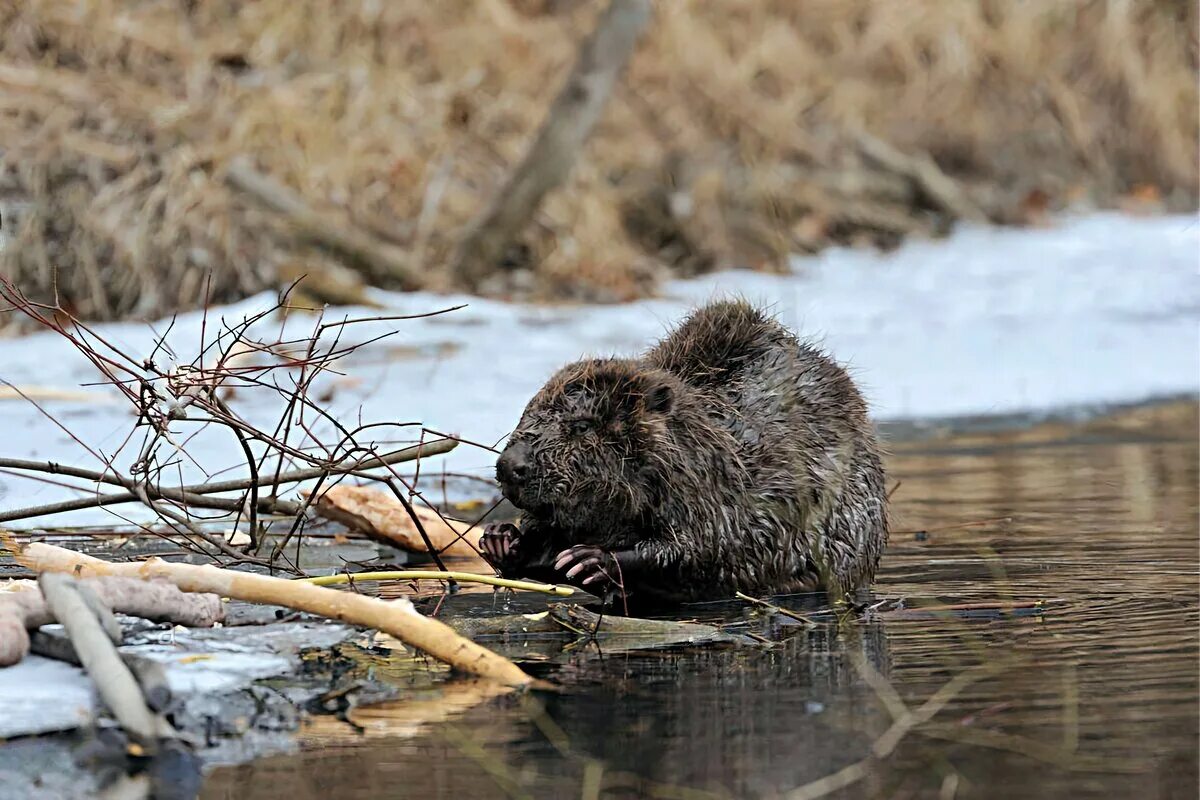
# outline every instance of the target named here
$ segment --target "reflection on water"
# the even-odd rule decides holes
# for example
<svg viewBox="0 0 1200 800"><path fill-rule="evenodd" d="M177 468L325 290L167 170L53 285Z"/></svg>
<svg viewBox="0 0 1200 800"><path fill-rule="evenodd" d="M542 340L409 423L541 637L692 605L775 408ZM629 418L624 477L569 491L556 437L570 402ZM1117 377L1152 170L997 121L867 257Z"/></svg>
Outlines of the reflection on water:
<svg viewBox="0 0 1200 800"><path fill-rule="evenodd" d="M972 664L1018 664L966 687L931 719L904 737L886 760L871 762L865 778L833 797L1197 797L1198 694L1198 422L1194 403L1143 409L1077 426L1048 425L1025 431L968 435L894 444L895 532L876 589L877 596L923 602L1047 601L1044 613L998 618L882 615L839 637L830 626L796 631L775 649L597 655L593 649L539 671L569 689L563 694L485 699L477 687L449 685L448 706L467 709L457 718L412 702L357 712L363 734L330 720L310 731L305 752L214 771L207 781L205 798L548 797L778 797L864 758L893 721L879 691L868 686L850 659L858 647L912 710ZM477 594L461 602L488 602Z"/></svg>

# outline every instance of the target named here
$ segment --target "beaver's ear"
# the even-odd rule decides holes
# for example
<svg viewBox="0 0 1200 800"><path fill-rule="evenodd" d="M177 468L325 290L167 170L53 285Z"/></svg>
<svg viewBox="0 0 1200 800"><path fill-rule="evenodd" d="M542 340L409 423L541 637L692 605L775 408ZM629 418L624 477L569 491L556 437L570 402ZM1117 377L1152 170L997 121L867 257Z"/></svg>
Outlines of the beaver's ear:
<svg viewBox="0 0 1200 800"><path fill-rule="evenodd" d="M665 383L656 383L649 388L644 397L645 408L650 412L664 414L670 412L675 399L673 387Z"/></svg>

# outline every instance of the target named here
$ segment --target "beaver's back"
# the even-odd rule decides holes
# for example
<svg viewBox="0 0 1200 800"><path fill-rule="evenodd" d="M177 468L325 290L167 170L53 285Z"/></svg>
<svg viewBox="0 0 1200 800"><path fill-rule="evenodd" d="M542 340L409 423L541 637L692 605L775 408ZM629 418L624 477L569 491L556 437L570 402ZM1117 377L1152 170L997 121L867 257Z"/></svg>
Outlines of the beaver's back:
<svg viewBox="0 0 1200 800"><path fill-rule="evenodd" d="M874 431L867 418L865 401L844 369L818 349L801 341L773 318L746 302L724 301L701 308L644 356L647 364L675 374L710 399L709 417L713 425L730 432L757 502L782 524L780 544L793 549L798 559L818 547L829 553L832 569L848 588L871 578L887 535L883 473ZM746 497L723 497L721 487L714 487L711 503L747 503ZM738 558L748 541L725 542L725 557Z"/></svg>
<svg viewBox="0 0 1200 800"><path fill-rule="evenodd" d="M744 445L768 444L792 448L810 446L826 449L869 431L864 400L845 371L817 348L801 341L785 327L749 303L726 300L703 307L644 356L649 365L672 372L713 399L713 415Z"/></svg>

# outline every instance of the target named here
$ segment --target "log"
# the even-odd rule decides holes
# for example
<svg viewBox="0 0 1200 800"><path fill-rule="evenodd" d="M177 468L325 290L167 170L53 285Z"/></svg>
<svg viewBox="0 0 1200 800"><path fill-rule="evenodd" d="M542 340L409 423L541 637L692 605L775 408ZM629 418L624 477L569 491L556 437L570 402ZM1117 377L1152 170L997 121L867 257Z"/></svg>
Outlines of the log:
<svg viewBox="0 0 1200 800"><path fill-rule="evenodd" d="M25 567L38 572L69 572L82 577L103 576L135 577L145 580L159 578L169 581L185 592L207 592L251 602L283 606L382 631L458 669L514 687L530 687L534 680L512 662L460 636L440 621L421 616L408 600L387 601L358 594L317 587L307 583L202 565L166 562L156 558L134 563L112 563L44 543L33 543L20 548L14 558Z"/></svg>
<svg viewBox="0 0 1200 800"><path fill-rule="evenodd" d="M592 33L583 43L571 74L550 108L534 142L482 214L472 223L454 258L452 273L469 288L474 288L502 259L505 253L533 217L544 196L564 182L578 154L601 115L615 82L631 55L651 16L650 0L612 0Z"/></svg>
<svg viewBox="0 0 1200 800"><path fill-rule="evenodd" d="M87 593L94 594L101 606L114 611L155 621L166 621L191 627L210 627L224 618L224 611L219 596L211 594L185 594L172 584L161 581L148 581L126 578L105 577L82 580L80 584ZM0 667L16 664L30 651L30 641L26 631L54 622L56 618L41 593L34 587L26 590L0 592Z"/></svg>

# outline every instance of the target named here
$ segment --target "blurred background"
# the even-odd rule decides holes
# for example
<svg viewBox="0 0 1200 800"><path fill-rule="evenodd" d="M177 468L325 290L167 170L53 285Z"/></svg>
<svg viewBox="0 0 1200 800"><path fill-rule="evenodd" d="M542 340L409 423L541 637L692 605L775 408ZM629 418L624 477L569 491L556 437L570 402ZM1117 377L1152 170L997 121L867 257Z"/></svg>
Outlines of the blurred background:
<svg viewBox="0 0 1200 800"><path fill-rule="evenodd" d="M629 57L607 40L598 68L620 73L614 86L598 88L575 140L555 153L568 167L475 264L463 250L508 187L547 118L568 126L581 109L554 102L609 3L598 0L346 0L342 2L194 0L8 0L0 4L0 207L6 239L0 270L34 297L57 296L68 310L89 319L149 319L280 288L307 274L303 294L319 302L362 303L364 287L461 291L516 300L614 302L654 295L666 280L732 267L788 273L792 257L838 246L889 250L907 239L943 236L959 221L1038 227L1065 210L1114 209L1144 214L1194 211L1197 204L1197 10L1192 0L955 0L687 0L613 3L610 25L636 46Z"/></svg>
<svg viewBox="0 0 1200 800"><path fill-rule="evenodd" d="M527 400L557 367L584 354L637 353L695 305L731 293L761 304L849 365L882 421L1055 412L1200 392L1197 5L1189 0L908 0L498 0L390 1L0 0L0 280L87 321L140 323L103 328L128 353L150 354L163 332L182 364L199 352L206 319L262 312L288 290L291 306L353 316L421 314L465 303L469 308L439 317L353 326L341 332L347 343L388 336L344 359L348 374L321 390L331 411L383 422L408 419L491 443L504 440ZM122 442L129 411L92 384L98 374L63 338L47 334L0 340L1 379L79 418L102 448ZM14 450L74 462L87 455L33 404L0 404ZM465 447L445 458L450 468L490 478L492 455ZM0 314L0 331L22 335L35 327L24 314ZM266 318L287 340L314 315ZM271 407L243 390L239 413L267 418ZM61 486L27 486L27 497L57 499Z"/></svg>

